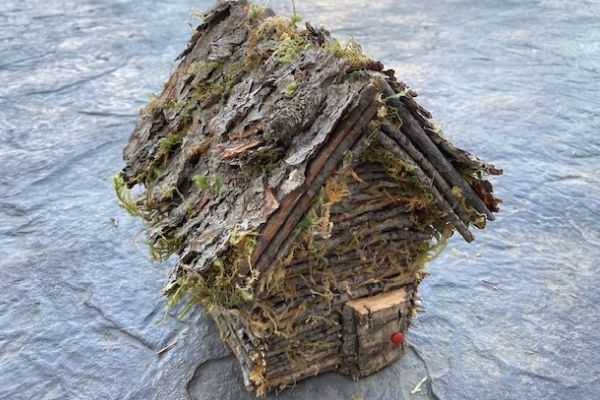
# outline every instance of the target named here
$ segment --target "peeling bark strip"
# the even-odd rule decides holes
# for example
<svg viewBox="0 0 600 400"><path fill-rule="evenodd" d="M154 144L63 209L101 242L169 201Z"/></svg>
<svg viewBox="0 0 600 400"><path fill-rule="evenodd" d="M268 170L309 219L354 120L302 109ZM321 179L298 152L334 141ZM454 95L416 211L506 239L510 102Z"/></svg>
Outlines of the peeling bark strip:
<svg viewBox="0 0 600 400"><path fill-rule="evenodd" d="M499 201L483 176L503 172L450 144L429 122L431 115L415 101L415 93L381 65L363 55L357 43L340 44L323 28L297 29L297 14L291 19L276 17L272 10L242 0L218 2L195 32L176 69L154 100L140 112L140 119L124 151L125 169L113 179L122 207L148 223L147 234L152 256L160 262L175 253L179 256L166 289L169 307L187 301L182 317L192 304L201 303L214 317L225 341L239 359L246 387L260 395L318 373L334 369L357 378L376 372L402 355L406 346L400 342L416 314L418 285L426 275L422 270L456 229L468 243L474 239L468 226L484 227L486 218L492 220ZM146 192L136 199L129 189L137 184Z"/></svg>

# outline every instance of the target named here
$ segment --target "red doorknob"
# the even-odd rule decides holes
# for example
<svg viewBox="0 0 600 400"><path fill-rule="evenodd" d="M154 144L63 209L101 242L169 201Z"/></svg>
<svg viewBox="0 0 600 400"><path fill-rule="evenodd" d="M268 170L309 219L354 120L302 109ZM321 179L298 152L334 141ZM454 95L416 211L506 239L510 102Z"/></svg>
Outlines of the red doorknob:
<svg viewBox="0 0 600 400"><path fill-rule="evenodd" d="M391 337L391 341L396 344L400 344L402 343L404 338L402 333L398 332L396 333L394 333Z"/></svg>

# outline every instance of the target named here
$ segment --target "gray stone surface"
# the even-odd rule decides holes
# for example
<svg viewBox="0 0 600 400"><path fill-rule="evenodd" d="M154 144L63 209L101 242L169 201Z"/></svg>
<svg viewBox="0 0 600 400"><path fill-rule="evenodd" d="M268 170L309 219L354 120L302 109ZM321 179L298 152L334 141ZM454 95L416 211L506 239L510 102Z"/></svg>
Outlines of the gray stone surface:
<svg viewBox="0 0 600 400"><path fill-rule="evenodd" d="M600 309L600 247L600 177L600 95L600 2L583 0L479 1L403 1L315 0L296 3L304 17L343 36L352 33L368 54L386 63L422 95L419 101L435 114L455 143L505 168L505 175L495 180L496 191L506 200L498 217L470 246L453 237L445 254L428 268L432 275L421 286L424 308L407 338L412 349L400 362L357 383L334 373L311 378L280 394L281 399L343 399L363 395L365 400L420 399L595 399L600 391ZM162 325L164 301L158 294L170 266L151 264L141 247L134 253L130 239L142 227L117 208L109 177L122 167L120 156L148 92L158 91L171 62L187 43L190 5L206 9L210 2L185 0L162 2L124 0L43 2L38 0L3 0L0 19L0 399L251 399L243 390L235 359L221 346L214 324L197 309L179 323L170 316ZM418 395L409 392L424 376L429 378ZM176 339L178 344L160 357L155 352ZM288 7L288 2L277 1L274 8Z"/></svg>

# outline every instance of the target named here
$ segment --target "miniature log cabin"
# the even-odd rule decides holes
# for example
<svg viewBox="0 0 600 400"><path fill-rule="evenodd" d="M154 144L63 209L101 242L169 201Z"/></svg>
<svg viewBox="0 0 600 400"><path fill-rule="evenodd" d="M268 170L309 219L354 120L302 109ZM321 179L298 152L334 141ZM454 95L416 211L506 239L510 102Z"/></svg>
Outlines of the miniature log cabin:
<svg viewBox="0 0 600 400"><path fill-rule="evenodd" d="M125 169L113 179L122 207L146 221L151 254L158 260L179 255L166 291L169 306L186 301L182 315L197 302L215 318L223 339L239 359L246 386L260 395L292 384L305 377L333 370L358 378L375 372L399 358L407 348L402 338L416 314L418 285L424 277L424 264L435 256L455 229L469 243L473 238L468 226L483 227L498 209L491 185L484 177L502 172L450 144L429 121L431 115L415 102L416 93L397 80L393 71L363 55L357 43L341 44L322 28L297 29L298 15L282 19L268 9L243 1L219 2L204 17L161 94L140 112L140 120L124 152ZM135 199L129 189L138 184L146 191Z"/></svg>

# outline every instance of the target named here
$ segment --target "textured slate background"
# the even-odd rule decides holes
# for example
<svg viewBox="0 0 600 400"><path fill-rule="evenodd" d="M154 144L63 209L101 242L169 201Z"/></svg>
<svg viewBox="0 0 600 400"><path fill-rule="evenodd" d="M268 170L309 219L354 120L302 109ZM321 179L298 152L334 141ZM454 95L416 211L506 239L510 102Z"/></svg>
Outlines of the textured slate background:
<svg viewBox="0 0 600 400"><path fill-rule="evenodd" d="M432 275L420 286L425 308L407 338L412 348L405 358L381 372L357 383L333 373L306 380L279 395L281 399L343 399L362 394L365 400L420 399L594 399L600 391L599 275L600 157L600 1L477 1L381 2L306 0L297 5L305 19L328 27L341 38L352 33L366 53L396 69L398 76L420 92L420 102L440 120L455 143L506 169L504 176L494 180L497 193L505 199L500 216L470 246L453 237L445 254L428 268ZM150 263L142 247L134 253L131 238L141 226L117 207L109 177L122 167L121 154L147 93L158 91L169 72L169 64L187 44L190 5L206 10L208 1L65 0L61 1L4 0L0 14L0 399L249 399L253 396L244 392L236 362L221 345L214 324L197 309L178 324L171 316L162 324L164 300L158 295L170 266ZM176 338L179 344L159 358L155 353ZM410 390L425 376L429 377L420 394L410 395ZM273 7L289 16L290 4L278 0Z"/></svg>

